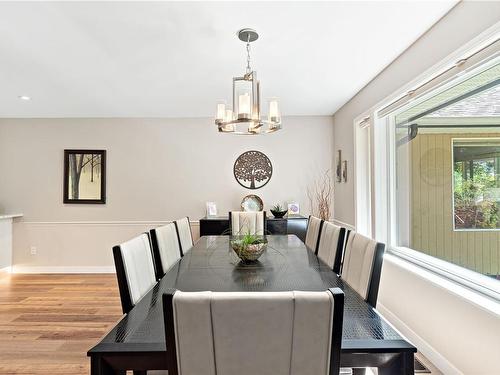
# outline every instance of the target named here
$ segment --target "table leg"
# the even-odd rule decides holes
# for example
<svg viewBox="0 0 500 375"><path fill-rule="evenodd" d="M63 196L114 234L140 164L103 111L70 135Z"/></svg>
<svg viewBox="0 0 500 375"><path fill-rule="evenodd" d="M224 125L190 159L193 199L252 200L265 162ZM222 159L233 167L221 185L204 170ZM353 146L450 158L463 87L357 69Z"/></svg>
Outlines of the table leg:
<svg viewBox="0 0 500 375"><path fill-rule="evenodd" d="M414 375L414 353L410 352L406 352L400 354L392 361L386 365L378 368L378 375L394 375L398 374L407 375Z"/></svg>
<svg viewBox="0 0 500 375"><path fill-rule="evenodd" d="M91 367L90 371L91 375L126 375L126 370L115 370L101 357L91 357Z"/></svg>
<svg viewBox="0 0 500 375"><path fill-rule="evenodd" d="M117 375L117 374L102 357L98 356L92 356L91 359L91 375Z"/></svg>
<svg viewBox="0 0 500 375"><path fill-rule="evenodd" d="M364 368L353 368L352 370L352 374L355 375L365 375L366 373L366 369Z"/></svg>

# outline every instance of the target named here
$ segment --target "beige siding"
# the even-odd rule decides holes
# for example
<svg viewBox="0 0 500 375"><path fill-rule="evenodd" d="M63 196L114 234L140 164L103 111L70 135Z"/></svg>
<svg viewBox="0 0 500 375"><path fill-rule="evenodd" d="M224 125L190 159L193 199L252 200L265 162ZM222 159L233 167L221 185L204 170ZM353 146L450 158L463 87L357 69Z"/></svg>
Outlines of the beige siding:
<svg viewBox="0 0 500 375"><path fill-rule="evenodd" d="M452 198L452 153L451 146L452 138L479 137L500 137L500 134L482 134L474 135L470 134L420 134L410 144L411 160L411 209L411 247L428 254L485 274L500 275L500 231L453 231Z"/></svg>

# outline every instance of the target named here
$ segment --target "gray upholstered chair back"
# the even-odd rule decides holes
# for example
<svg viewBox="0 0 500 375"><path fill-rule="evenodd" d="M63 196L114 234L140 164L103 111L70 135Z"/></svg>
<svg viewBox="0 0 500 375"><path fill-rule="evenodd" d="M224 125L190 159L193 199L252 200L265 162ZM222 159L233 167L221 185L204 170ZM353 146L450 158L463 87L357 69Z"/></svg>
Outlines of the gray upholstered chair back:
<svg viewBox="0 0 500 375"><path fill-rule="evenodd" d="M384 244L353 231L351 231L348 236L341 272L342 279L350 285L359 294L375 308L377 299L383 259L383 255L385 248Z"/></svg>
<svg viewBox="0 0 500 375"><path fill-rule="evenodd" d="M346 229L329 222L324 221L320 235L317 256L330 267L336 273L340 273L340 264L343 252L345 235Z"/></svg>
<svg viewBox="0 0 500 375"><path fill-rule="evenodd" d="M121 299L124 313L128 313L133 306L154 286L156 282L153 257L148 234L145 233L113 248L113 252Z"/></svg>
<svg viewBox="0 0 500 375"><path fill-rule="evenodd" d="M308 248L316 254L317 254L318 248L319 239L323 222L321 219L311 215L309 217L306 235L305 243Z"/></svg>
<svg viewBox="0 0 500 375"><path fill-rule="evenodd" d="M265 234L265 211L251 212L237 211L233 211L229 213L231 226L230 228L233 235L243 235L248 233L252 234L263 235Z"/></svg>
<svg viewBox="0 0 500 375"><path fill-rule="evenodd" d="M193 244L193 240L190 223L188 216L183 218L175 221L175 225L176 225L180 243L181 249L181 254L184 254L192 248Z"/></svg>
<svg viewBox="0 0 500 375"><path fill-rule="evenodd" d="M175 362L169 369L169 374L194 375L204 374L209 375L303 375L307 374L324 375L338 374L343 313L343 293L338 288L322 292L177 292L173 295L164 295L164 304L166 336L172 335L169 331L173 325L175 340L176 356L171 352L166 356ZM170 346L167 341L167 353Z"/></svg>
<svg viewBox="0 0 500 375"><path fill-rule="evenodd" d="M180 259L182 254L181 252L180 243L175 223L171 223L158 227L150 231L153 248L153 252L155 256L156 269L157 277L160 278L170 269L170 267Z"/></svg>

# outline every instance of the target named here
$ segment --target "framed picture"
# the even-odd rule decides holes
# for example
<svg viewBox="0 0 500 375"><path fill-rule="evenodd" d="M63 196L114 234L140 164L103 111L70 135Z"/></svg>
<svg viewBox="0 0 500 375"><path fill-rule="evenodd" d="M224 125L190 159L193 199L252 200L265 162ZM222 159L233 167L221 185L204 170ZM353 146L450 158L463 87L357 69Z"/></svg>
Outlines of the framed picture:
<svg viewBox="0 0 500 375"><path fill-rule="evenodd" d="M347 182L347 162L345 159L342 163L342 180L344 183Z"/></svg>
<svg viewBox="0 0 500 375"><path fill-rule="evenodd" d="M217 216L217 210L216 203L214 202L207 202L206 204L207 212L207 216Z"/></svg>
<svg viewBox="0 0 500 375"><path fill-rule="evenodd" d="M85 150L69 149L64 151L64 169L63 200L64 203L90 204L105 204L106 200L106 150Z"/></svg>
<svg viewBox="0 0 500 375"><path fill-rule="evenodd" d="M342 156L342 151L340 150L337 151L336 168L336 181L340 183L341 181L342 183Z"/></svg>
<svg viewBox="0 0 500 375"><path fill-rule="evenodd" d="M288 215L299 215L300 213L300 207L299 203L289 203L288 206Z"/></svg>

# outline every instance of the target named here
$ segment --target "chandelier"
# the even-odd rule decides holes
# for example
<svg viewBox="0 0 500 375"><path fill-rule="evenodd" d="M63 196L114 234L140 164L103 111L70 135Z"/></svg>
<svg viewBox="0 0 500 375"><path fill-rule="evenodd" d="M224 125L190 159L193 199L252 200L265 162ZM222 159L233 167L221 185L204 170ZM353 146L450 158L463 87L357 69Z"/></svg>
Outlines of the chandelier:
<svg viewBox="0 0 500 375"><path fill-rule="evenodd" d="M237 35L240 40L246 42L247 60L246 73L241 77L233 77L232 109L223 101L218 101L215 122L218 127L219 132L250 135L254 135L274 132L281 129L281 118L277 98L272 98L268 100L268 112L267 119L261 114L260 83L257 78L257 73L250 68L250 43L258 39L257 31L246 28L239 31Z"/></svg>

